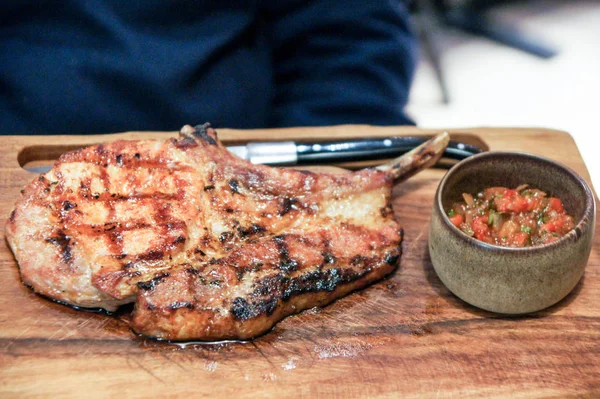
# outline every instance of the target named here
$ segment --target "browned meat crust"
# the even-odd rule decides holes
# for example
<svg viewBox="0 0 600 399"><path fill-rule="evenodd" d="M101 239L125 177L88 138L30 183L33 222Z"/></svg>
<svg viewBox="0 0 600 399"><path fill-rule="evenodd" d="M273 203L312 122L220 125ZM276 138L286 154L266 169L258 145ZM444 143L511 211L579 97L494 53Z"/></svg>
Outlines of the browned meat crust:
<svg viewBox="0 0 600 399"><path fill-rule="evenodd" d="M49 172L40 176L26 187L6 226L7 238L19 264L23 281L38 293L75 306L114 310L122 304L136 302L131 326L137 333L169 340L249 338L262 334L287 315L315 306L321 306L384 277L396 268L401 254L401 231L390 210L390 195L393 182L402 173L410 173L436 160L448 141L445 136L434 152L421 151L408 160L411 166L402 170L399 162L388 168L366 170L345 174L318 173L253 165L230 154L218 140L214 130L205 125L194 128L183 127L180 138L166 141L120 141L86 148L63 155Z"/></svg>

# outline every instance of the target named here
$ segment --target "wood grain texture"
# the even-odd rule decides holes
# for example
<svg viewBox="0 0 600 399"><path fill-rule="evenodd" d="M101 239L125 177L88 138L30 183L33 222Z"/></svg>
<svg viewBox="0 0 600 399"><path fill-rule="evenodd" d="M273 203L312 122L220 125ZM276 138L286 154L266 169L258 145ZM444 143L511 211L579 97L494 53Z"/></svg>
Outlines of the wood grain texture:
<svg viewBox="0 0 600 399"><path fill-rule="evenodd" d="M136 337L128 329L126 311L114 317L77 311L39 297L21 284L15 260L5 244L0 249L0 397L9 397L233 397L307 397L326 396L349 397L539 397L600 396L600 240L596 237L584 278L567 298L549 309L528 316L504 317L471 307L447 291L432 269L427 250L429 218L434 192L445 170L431 169L394 188L394 211L405 232L401 267L390 278L340 300L323 309L314 309L286 319L269 333L249 343L177 346ZM16 158L44 156L44 145L69 148L121 138L168 138L175 133L140 133L100 136L4 137L0 163L0 217L6 219L21 188L35 176L21 169ZM567 133L538 129L479 129L452 130L453 137L480 137L493 150L525 151L556 159L575 170L589 182L589 176L572 138ZM405 135L428 135L436 132L402 127L341 126L337 127L242 131L219 129L221 139L229 143L258 140Z"/></svg>

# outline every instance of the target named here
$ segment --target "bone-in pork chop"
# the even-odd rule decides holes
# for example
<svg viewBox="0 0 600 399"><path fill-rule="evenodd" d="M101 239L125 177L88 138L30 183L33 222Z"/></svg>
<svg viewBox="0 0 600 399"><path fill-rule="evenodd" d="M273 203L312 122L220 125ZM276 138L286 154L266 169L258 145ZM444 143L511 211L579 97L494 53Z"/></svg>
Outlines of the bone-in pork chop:
<svg viewBox="0 0 600 399"><path fill-rule="evenodd" d="M391 187L396 181L436 162L449 140L444 134L402 158L383 167L342 174L319 173L254 165L229 153L208 125L183 128L178 139L163 141L119 141L85 148L63 155L49 172L41 175L26 187L6 225L7 239L19 264L22 280L38 293L58 301L80 307L101 308L111 311L126 303L135 302L131 326L137 333L168 340L247 339L264 333L285 316L316 306L321 306L384 277L397 267L401 253L401 230L390 208Z"/></svg>

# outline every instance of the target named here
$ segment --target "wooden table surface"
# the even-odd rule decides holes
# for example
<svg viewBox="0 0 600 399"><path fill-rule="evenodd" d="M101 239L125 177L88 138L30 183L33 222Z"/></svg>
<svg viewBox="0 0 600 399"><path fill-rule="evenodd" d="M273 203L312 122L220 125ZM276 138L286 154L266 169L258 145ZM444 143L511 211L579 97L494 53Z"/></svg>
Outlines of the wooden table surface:
<svg viewBox="0 0 600 399"><path fill-rule="evenodd" d="M322 309L313 309L286 319L267 334L251 342L178 346L137 337L129 330L127 312L114 316L77 311L37 296L21 284L15 260L5 244L0 251L0 397L285 397L335 396L340 397L600 397L600 240L597 234L584 278L569 296L551 308L528 316L506 317L476 309L452 295L441 283L430 264L427 248L428 229L433 195L445 169L429 169L394 188L394 212L406 232L400 269L389 278ZM0 158L0 216L6 219L21 188L35 177L18 165L56 156L60 151L119 138L168 138L175 133L128 133L104 136L3 137ZM589 176L572 138L566 133L548 130L491 128L454 131L452 135L474 143L482 139L492 150L517 150L543 155L568 165L589 181ZM254 140L321 138L432 134L415 128L380 128L364 126L342 126L338 127L239 131L219 129L220 138L227 143Z"/></svg>

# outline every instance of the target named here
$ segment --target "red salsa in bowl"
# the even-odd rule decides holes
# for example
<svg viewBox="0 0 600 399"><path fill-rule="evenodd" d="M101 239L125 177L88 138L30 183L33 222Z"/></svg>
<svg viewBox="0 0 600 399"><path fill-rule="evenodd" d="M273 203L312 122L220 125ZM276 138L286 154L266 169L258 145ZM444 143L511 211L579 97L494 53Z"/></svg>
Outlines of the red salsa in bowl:
<svg viewBox="0 0 600 399"><path fill-rule="evenodd" d="M538 189L530 188L526 183L514 189L502 187L493 187L487 188L475 195L468 193L463 193L463 201L455 203L446 213L453 224L466 234L479 240L491 244L509 247L522 247L549 243L559 239L575 227L574 218L566 213L562 201L558 198L549 196L544 192Z"/></svg>

